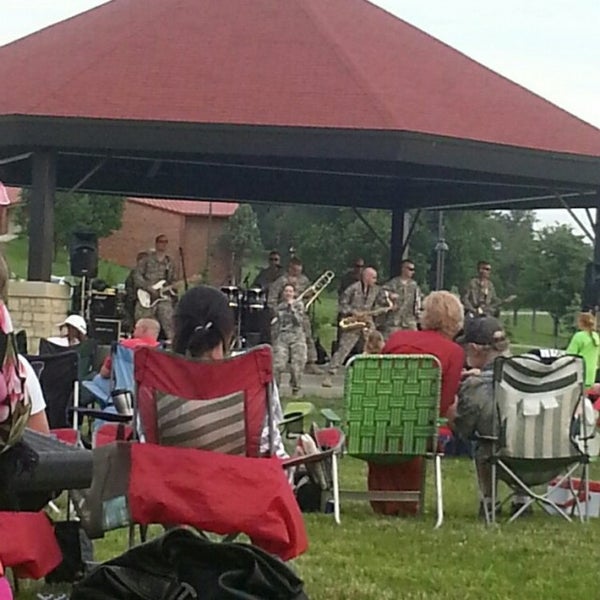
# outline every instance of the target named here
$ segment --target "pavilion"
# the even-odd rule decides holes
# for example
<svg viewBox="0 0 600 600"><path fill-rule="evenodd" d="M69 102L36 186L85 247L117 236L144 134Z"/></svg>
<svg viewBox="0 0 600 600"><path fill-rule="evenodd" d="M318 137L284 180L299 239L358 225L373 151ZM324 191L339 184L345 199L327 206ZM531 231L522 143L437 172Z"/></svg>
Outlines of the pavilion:
<svg viewBox="0 0 600 600"><path fill-rule="evenodd" d="M32 187L29 263L29 279L50 280L54 190L76 190L148 197L303 203L389 209L393 213L391 252L397 258L407 233L405 212L409 209L596 207L600 204L600 130L595 128L365 0L115 0L0 48L0 180L8 185Z"/></svg>

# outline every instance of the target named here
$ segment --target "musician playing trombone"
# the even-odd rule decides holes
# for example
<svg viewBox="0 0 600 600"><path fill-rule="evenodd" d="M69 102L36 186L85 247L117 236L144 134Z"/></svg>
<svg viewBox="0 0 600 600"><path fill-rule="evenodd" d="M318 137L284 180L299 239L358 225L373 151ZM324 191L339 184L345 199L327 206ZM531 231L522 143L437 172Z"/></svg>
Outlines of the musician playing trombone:
<svg viewBox="0 0 600 600"><path fill-rule="evenodd" d="M368 319L367 313L372 311L378 297L380 289L377 285L377 271L371 267L366 267L361 274L361 280L349 286L343 293L340 299L340 313L345 317L350 316ZM335 375L337 371L363 334L363 327L346 329L345 331L342 327L339 345L330 362L328 374L321 383L322 387L332 387L331 376Z"/></svg>
<svg viewBox="0 0 600 600"><path fill-rule="evenodd" d="M276 334L273 346L274 358L274 369L275 379L279 388L281 383L281 376L289 362L291 374L290 381L293 396L297 396L301 387L301 378L307 361L307 346L305 338L303 325L305 314L303 301L296 299L296 291L293 284L289 283L284 286L282 293L283 301L276 306L273 327Z"/></svg>
<svg viewBox="0 0 600 600"><path fill-rule="evenodd" d="M283 290L286 284L290 283L294 286L296 294L299 295L309 288L311 283L307 276L303 273L303 265L300 259L295 256L290 259L288 265L287 272L280 277L270 286L268 296L268 305L273 311L282 300L283 302ZM318 359L316 347L312 335L312 330L310 320L305 312L303 322L303 326L307 348L307 357L306 372L314 374L322 374L321 370L316 364ZM275 339L276 331L272 331L272 340L275 344Z"/></svg>
<svg viewBox="0 0 600 600"><path fill-rule="evenodd" d="M176 270L173 262L167 253L168 237L161 233L155 239L155 249L149 252L147 256L138 263L133 278L136 289L146 290L150 296L152 306L145 308L141 306L139 300L136 301L135 316L136 321L142 318L154 318L159 322L164 333L169 340L172 336L173 305L174 291L171 297L167 296L163 299L159 299L166 289L171 290L176 280ZM156 289L156 284L164 280L163 289Z"/></svg>

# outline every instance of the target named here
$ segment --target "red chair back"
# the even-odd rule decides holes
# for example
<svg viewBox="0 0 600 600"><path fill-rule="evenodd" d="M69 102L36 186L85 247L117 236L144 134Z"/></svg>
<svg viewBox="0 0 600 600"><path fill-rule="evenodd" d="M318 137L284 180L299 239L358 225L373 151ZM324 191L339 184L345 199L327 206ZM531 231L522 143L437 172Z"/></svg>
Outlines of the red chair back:
<svg viewBox="0 0 600 600"><path fill-rule="evenodd" d="M158 443L156 392L161 392L189 400L209 400L241 392L244 394L244 412L246 447L246 456L259 457L260 439L271 397L270 391L273 378L271 348L264 345L256 347L245 353L235 357L213 362L187 358L157 349L144 347L136 349L134 358L137 389L136 400L142 428L146 442Z"/></svg>

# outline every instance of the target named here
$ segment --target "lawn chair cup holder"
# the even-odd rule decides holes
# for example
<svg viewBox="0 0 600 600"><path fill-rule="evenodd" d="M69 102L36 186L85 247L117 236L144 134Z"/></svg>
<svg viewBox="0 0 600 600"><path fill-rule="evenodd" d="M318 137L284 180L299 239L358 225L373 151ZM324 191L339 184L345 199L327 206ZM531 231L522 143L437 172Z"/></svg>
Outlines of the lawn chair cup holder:
<svg viewBox="0 0 600 600"><path fill-rule="evenodd" d="M279 424L286 437L291 438L300 436L304 431L304 418L305 416L303 412L291 412L286 414Z"/></svg>
<svg viewBox="0 0 600 600"><path fill-rule="evenodd" d="M111 401L119 415L131 417L133 416L133 398L131 392L125 389L117 389L111 392Z"/></svg>

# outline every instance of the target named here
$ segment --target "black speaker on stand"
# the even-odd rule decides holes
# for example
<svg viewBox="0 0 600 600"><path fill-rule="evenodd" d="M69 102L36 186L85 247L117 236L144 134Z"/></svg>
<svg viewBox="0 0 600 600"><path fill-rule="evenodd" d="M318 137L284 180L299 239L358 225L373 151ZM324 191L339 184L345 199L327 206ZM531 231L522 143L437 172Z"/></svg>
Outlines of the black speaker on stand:
<svg viewBox="0 0 600 600"><path fill-rule="evenodd" d="M79 231L73 232L69 249L70 259L71 275L77 277L84 277L89 280L97 277L98 271L98 246L97 235L92 232Z"/></svg>

